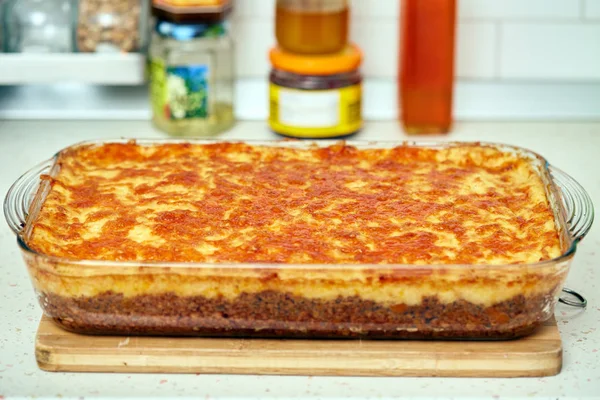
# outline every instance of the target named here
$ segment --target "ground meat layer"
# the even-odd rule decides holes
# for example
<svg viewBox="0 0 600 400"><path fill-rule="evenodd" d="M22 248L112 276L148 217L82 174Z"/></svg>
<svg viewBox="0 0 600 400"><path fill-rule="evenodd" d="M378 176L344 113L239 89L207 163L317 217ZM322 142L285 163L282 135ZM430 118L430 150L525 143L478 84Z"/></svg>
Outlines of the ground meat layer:
<svg viewBox="0 0 600 400"><path fill-rule="evenodd" d="M339 298L329 301L301 297L279 292L270 291L251 294L243 294L233 301L222 298L181 297L171 294L125 297L120 294L109 292L93 297L68 298L52 294L41 294L41 301L47 314L67 330L89 334L144 335L177 335L241 337L275 337L406 339L511 339L529 334L550 317L553 299L551 295L531 297L518 296L490 307L479 306L463 300L444 305L435 297L427 297L417 306L401 304L386 306L356 296Z"/></svg>

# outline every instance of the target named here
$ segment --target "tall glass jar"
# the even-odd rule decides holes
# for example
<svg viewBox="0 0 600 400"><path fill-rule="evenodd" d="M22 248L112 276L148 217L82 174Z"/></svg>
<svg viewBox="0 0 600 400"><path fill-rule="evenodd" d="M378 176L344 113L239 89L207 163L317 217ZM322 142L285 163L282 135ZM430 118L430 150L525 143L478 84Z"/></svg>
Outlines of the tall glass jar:
<svg viewBox="0 0 600 400"><path fill-rule="evenodd" d="M77 30L76 34L77 44L77 50L81 52L136 52L144 49L146 42L149 16L147 0L79 0L77 15Z"/></svg>
<svg viewBox="0 0 600 400"><path fill-rule="evenodd" d="M74 5L72 0L6 0L3 16L6 52L61 53L73 51L73 13Z"/></svg>
<svg viewBox="0 0 600 400"><path fill-rule="evenodd" d="M275 28L278 45L284 50L292 53L305 54L328 54L342 51L346 46L348 41L349 21L349 6L347 0L277 0L276 7L276 17Z"/></svg>
<svg viewBox="0 0 600 400"><path fill-rule="evenodd" d="M150 79L153 122L158 128L174 136L208 136L215 135L231 127L234 123L233 102L234 81L233 56L233 44L225 22L213 23L180 24L158 19L152 38L150 50Z"/></svg>

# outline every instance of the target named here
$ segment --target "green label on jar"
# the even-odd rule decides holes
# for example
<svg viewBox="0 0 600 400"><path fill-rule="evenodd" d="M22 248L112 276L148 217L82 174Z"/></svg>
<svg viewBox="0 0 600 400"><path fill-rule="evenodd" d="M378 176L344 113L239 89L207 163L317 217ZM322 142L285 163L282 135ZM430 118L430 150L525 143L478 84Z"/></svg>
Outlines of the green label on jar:
<svg viewBox="0 0 600 400"><path fill-rule="evenodd" d="M151 63L151 93L153 110L156 115L160 114L165 118L170 120L195 119L204 119L209 116L208 103L208 89L209 69L207 65L184 66L172 66L166 67L162 61L154 59Z"/></svg>

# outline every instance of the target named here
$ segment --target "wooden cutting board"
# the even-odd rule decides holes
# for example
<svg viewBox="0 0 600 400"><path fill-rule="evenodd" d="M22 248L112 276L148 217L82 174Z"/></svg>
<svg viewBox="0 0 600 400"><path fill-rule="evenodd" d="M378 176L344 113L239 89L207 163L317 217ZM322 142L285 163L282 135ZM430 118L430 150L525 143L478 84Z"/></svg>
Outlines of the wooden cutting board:
<svg viewBox="0 0 600 400"><path fill-rule="evenodd" d="M48 318L42 317L36 337L36 358L40 368L47 371L149 373L199 373L356 376L441 376L464 377L532 377L556 375L560 372L562 361L562 345L556 322L553 318L531 336L519 340L486 342L432 341L290 340L254 339L176 338L97 336L79 335L62 330Z"/></svg>

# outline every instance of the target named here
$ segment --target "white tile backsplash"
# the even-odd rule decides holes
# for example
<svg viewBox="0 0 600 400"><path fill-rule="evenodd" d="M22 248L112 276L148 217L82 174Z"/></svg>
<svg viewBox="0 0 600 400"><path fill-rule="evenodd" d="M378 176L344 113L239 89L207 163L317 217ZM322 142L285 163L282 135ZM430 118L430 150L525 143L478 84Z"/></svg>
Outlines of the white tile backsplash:
<svg viewBox="0 0 600 400"><path fill-rule="evenodd" d="M401 0L351 0L350 3L352 8L351 9L355 17L360 18L370 18L374 17L378 18L397 18L399 14Z"/></svg>
<svg viewBox="0 0 600 400"><path fill-rule="evenodd" d="M459 0L456 72L459 79L490 81L521 79L531 81L547 80L568 81L600 80L600 0ZM352 8L351 39L360 45L365 55L363 72L367 78L395 78L398 70L399 17L401 0L350 0ZM274 18L275 0L236 0L233 16L234 36L236 40L237 70L238 76L244 78L266 77L270 68L267 52L274 43Z"/></svg>
<svg viewBox="0 0 600 400"><path fill-rule="evenodd" d="M581 11L581 2L578 0L458 0L460 18L477 19L495 19L499 20L514 19L550 19L555 20L576 19L580 17Z"/></svg>
<svg viewBox="0 0 600 400"><path fill-rule="evenodd" d="M274 29L274 22L270 19L242 19L235 21L232 28L235 44L236 68L238 77L262 77L267 75L270 69L270 63L268 57L269 49L275 44Z"/></svg>
<svg viewBox="0 0 600 400"><path fill-rule="evenodd" d="M502 58L500 68L500 77L509 79L550 80L600 80L600 25L574 24L542 24L536 25L520 23L508 23L503 25L501 40L501 50Z"/></svg>
<svg viewBox="0 0 600 400"><path fill-rule="evenodd" d="M351 31L351 40L358 44L364 54L364 60L362 68L363 73L371 77L380 78L393 77L397 76L398 62L399 35L397 22L386 19L376 20L365 19L356 21L352 24Z"/></svg>
<svg viewBox="0 0 600 400"><path fill-rule="evenodd" d="M589 19L596 19L600 20L600 0L585 0L584 11L584 16Z"/></svg>
<svg viewBox="0 0 600 400"><path fill-rule="evenodd" d="M273 18L275 13L275 0L234 0L234 4L233 13L234 18L261 18L259 17Z"/></svg>
<svg viewBox="0 0 600 400"><path fill-rule="evenodd" d="M456 73L460 78L473 79L491 79L495 77L496 73L496 56L498 51L497 46L498 42L497 37L498 26L492 22L469 22L463 21L457 26Z"/></svg>

